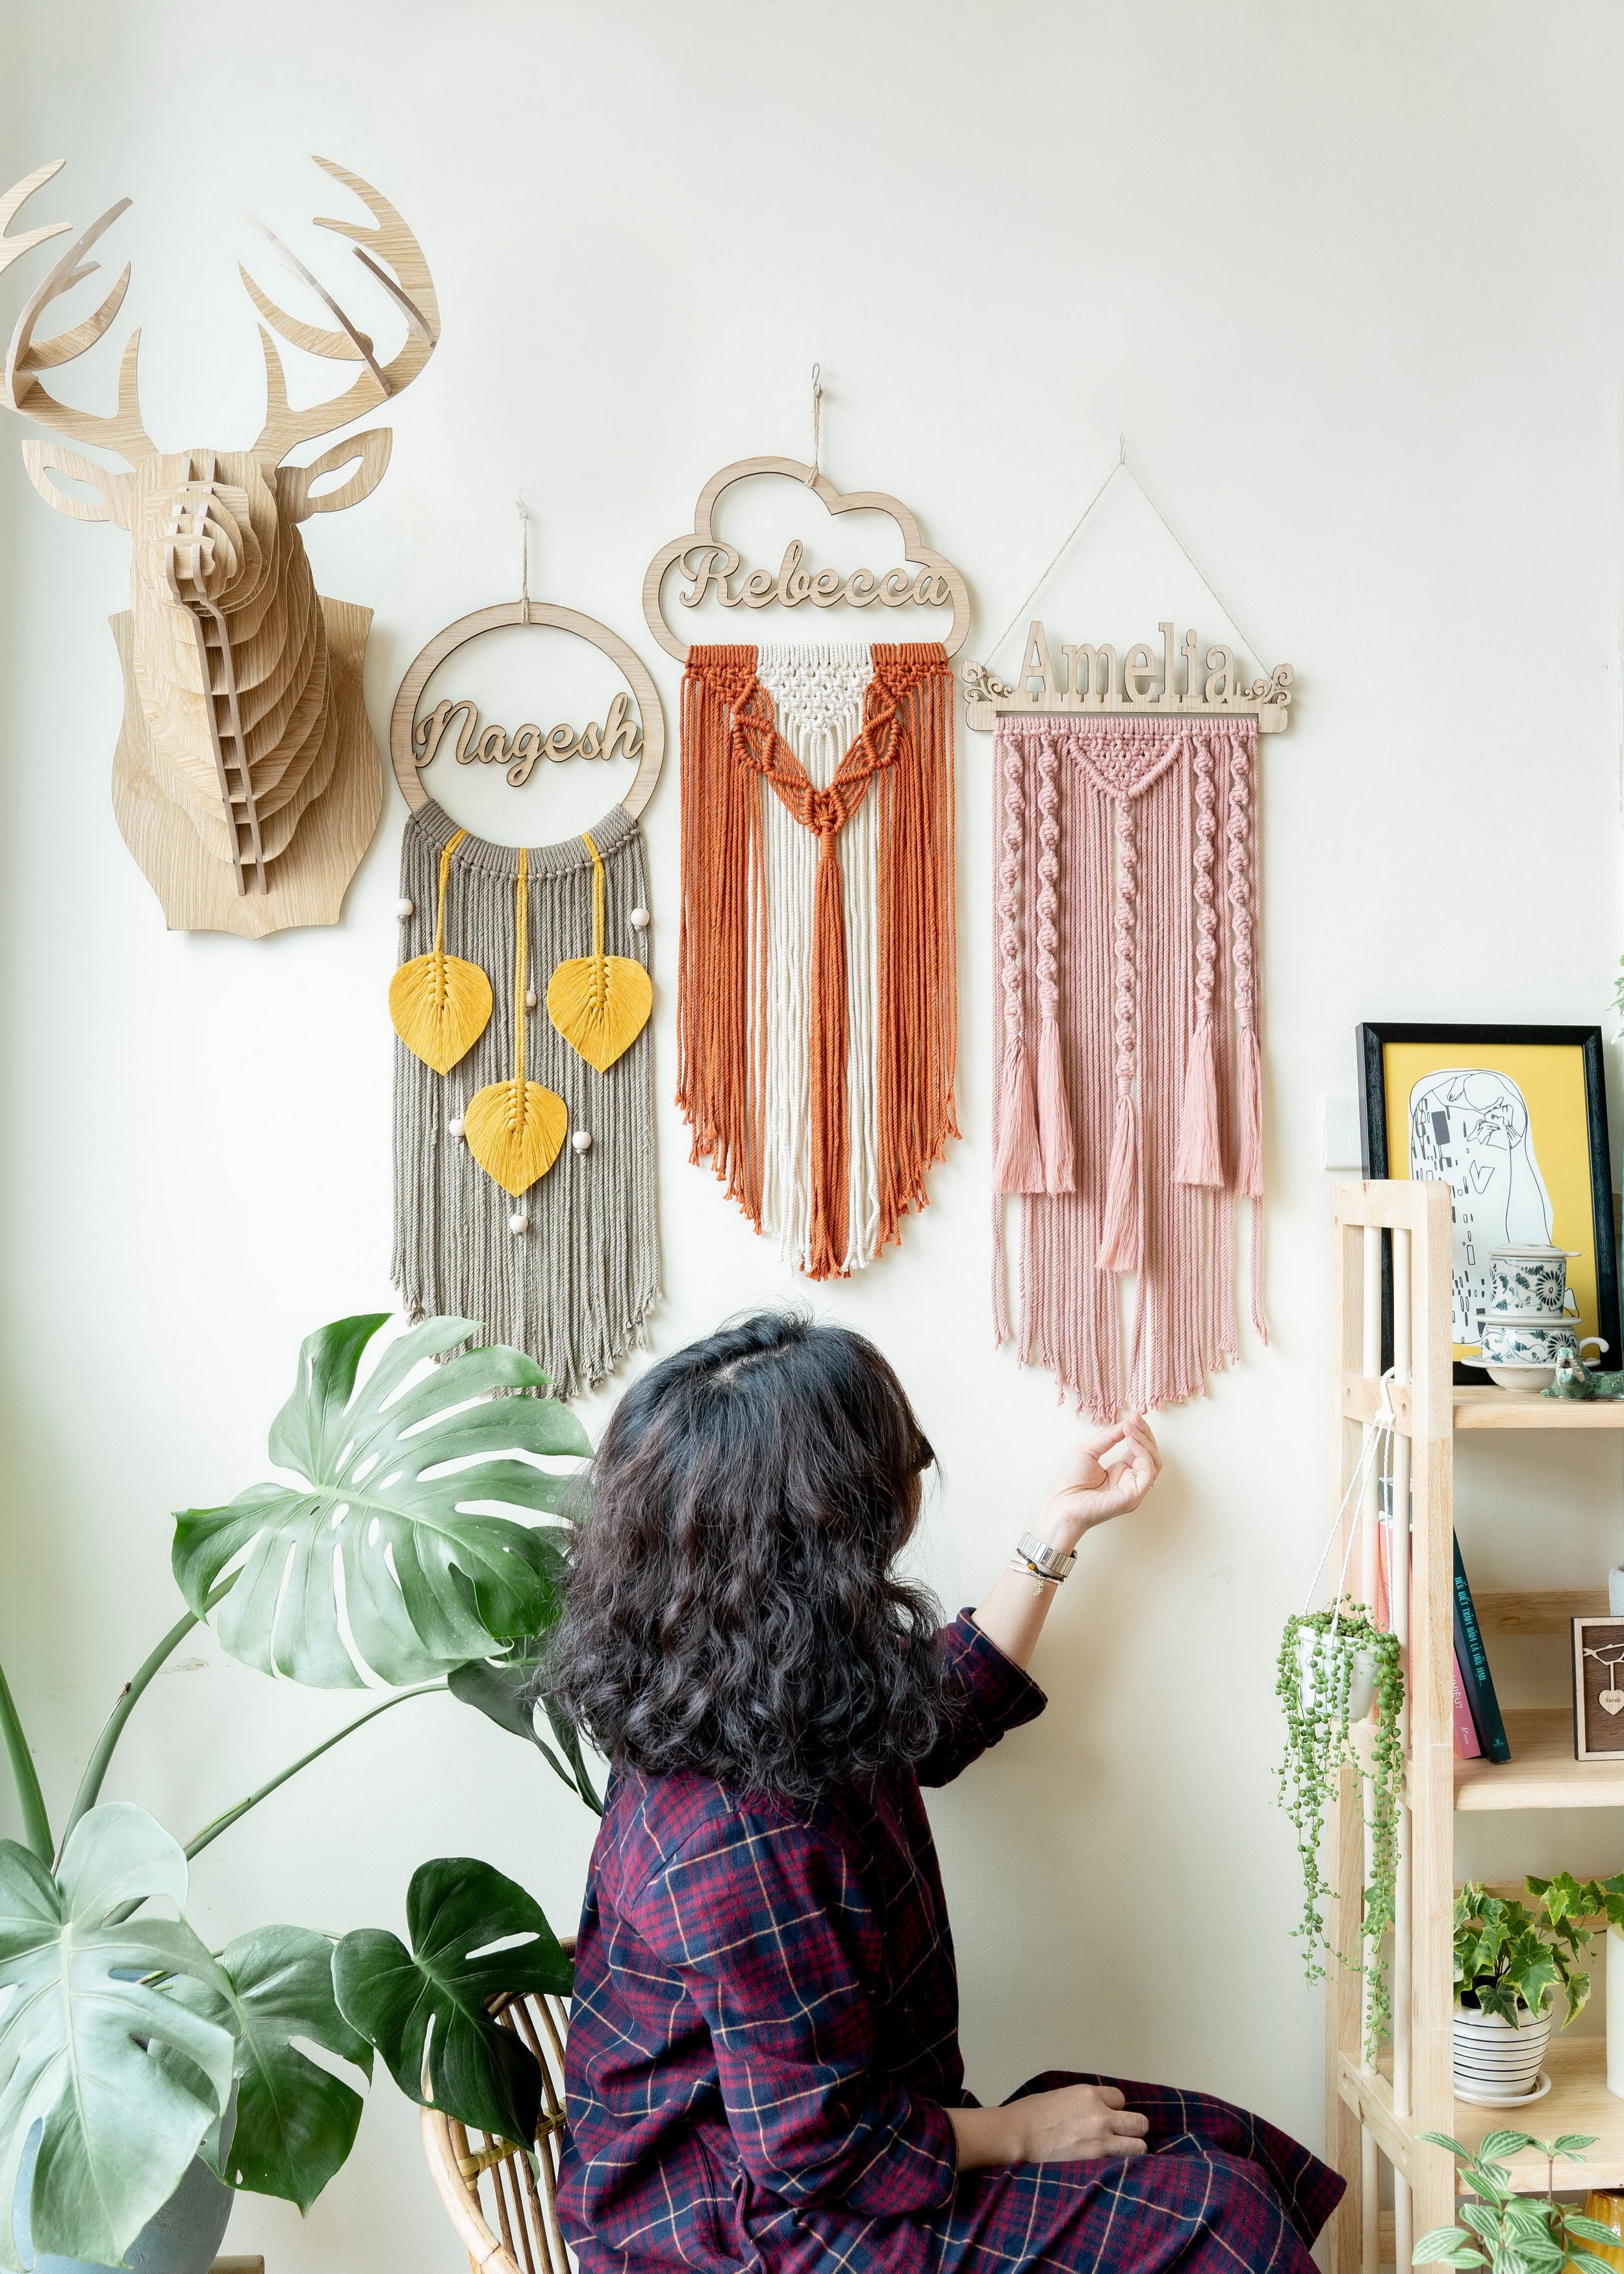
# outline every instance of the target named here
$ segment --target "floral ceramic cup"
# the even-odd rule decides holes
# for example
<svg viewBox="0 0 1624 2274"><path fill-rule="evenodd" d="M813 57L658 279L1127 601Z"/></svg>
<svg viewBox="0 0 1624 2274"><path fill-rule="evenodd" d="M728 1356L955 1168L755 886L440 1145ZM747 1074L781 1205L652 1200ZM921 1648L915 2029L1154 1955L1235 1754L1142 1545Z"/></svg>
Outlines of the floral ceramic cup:
<svg viewBox="0 0 1624 2274"><path fill-rule="evenodd" d="M1480 1344L1483 1363L1504 1366L1554 1367L1560 1355L1566 1351L1582 1359L1588 1350L1605 1352L1609 1344L1599 1337L1580 1338L1571 1322L1546 1314L1515 1316L1485 1315L1482 1325Z"/></svg>
<svg viewBox="0 0 1624 2274"><path fill-rule="evenodd" d="M1572 1253L1550 1246L1509 1246L1490 1251L1491 1291L1485 1316L1522 1316L1576 1314L1577 1302L1566 1283L1566 1262Z"/></svg>

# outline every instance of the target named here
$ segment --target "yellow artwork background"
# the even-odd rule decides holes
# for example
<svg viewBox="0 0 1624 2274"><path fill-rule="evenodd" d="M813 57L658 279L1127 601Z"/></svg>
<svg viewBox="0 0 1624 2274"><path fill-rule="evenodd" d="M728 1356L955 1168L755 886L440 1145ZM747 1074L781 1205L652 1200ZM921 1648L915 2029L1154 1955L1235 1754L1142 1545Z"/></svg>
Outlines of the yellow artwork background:
<svg viewBox="0 0 1624 2274"><path fill-rule="evenodd" d="M1408 1181L1410 1154L1409 1102L1412 1088L1424 1076L1458 1065L1500 1072L1516 1082L1529 1108L1535 1153L1553 1209L1553 1244L1577 1252L1568 1261L1568 1283L1578 1301L1581 1333L1597 1333L1598 1299L1589 1141L1583 1052L1575 1045L1449 1044L1431 1042L1383 1043L1389 1176ZM1601 1362L1618 1366L1620 1355L1610 1351ZM1454 1357L1463 1359L1470 1345L1456 1344Z"/></svg>

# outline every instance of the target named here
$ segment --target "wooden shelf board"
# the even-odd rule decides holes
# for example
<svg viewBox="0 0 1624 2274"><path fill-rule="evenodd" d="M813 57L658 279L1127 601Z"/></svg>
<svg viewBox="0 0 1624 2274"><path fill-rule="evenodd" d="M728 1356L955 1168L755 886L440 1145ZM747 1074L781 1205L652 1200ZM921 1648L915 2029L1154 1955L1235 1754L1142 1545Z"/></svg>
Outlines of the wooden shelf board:
<svg viewBox="0 0 1624 2274"><path fill-rule="evenodd" d="M1605 2082L1605 2038L1599 2037L1575 2037L1562 2034L1553 2038L1544 2066L1552 2078L1552 2090L1522 2114L1516 2108L1486 2109L1455 2101L1453 2135L1470 2150L1475 2150L1487 2134L1500 2128L1525 2130L1547 2140L1563 2134L1595 2135L1595 2144L1584 2151L1583 2162L1559 2160L1555 2167L1555 2187L1567 2190L1624 2185L1624 2100L1609 2094ZM1508 2160L1513 2180L1521 2192L1545 2192L1548 2169L1544 2157L1527 2153Z"/></svg>
<svg viewBox="0 0 1624 2274"><path fill-rule="evenodd" d="M1539 1394L1506 1391L1492 1385L1453 1388L1452 1395L1454 1427L1457 1431L1500 1428L1538 1429L1624 1430L1624 1401L1596 1401L1589 1403L1547 1398Z"/></svg>
<svg viewBox="0 0 1624 2274"><path fill-rule="evenodd" d="M1483 1633L1570 1636L1572 1620L1577 1616L1606 1616L1610 1608L1607 1590L1604 1589L1488 1591L1473 1595Z"/></svg>
<svg viewBox="0 0 1624 2274"><path fill-rule="evenodd" d="M1624 1753L1615 1761L1577 1761L1573 1755L1573 1718L1568 1707L1507 1710L1504 1718L1513 1758L1499 1766L1481 1760L1455 1762L1455 1806L1459 1811L1624 1806Z"/></svg>

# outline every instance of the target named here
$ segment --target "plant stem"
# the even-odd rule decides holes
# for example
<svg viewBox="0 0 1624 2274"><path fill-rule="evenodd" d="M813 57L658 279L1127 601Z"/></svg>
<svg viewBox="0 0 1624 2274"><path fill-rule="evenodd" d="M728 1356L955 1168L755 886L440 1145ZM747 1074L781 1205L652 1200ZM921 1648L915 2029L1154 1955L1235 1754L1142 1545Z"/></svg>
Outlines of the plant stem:
<svg viewBox="0 0 1624 2274"><path fill-rule="evenodd" d="M203 1827L186 1845L184 1851L189 1862L256 1805L336 1744L390 1708L410 1698L446 1689L445 1681L437 1681L398 1692L388 1698L329 1737Z"/></svg>
<svg viewBox="0 0 1624 2274"><path fill-rule="evenodd" d="M0 1667L0 1721L28 1848L49 1868L55 1849L41 1789L28 1743L4 1672Z"/></svg>
<svg viewBox="0 0 1624 2274"><path fill-rule="evenodd" d="M197 1615L189 1612L167 1632L124 1688L89 1757L64 1829L64 1843L82 1818L96 1803L115 1750L135 1705L181 1641L200 1622ZM205 1615L228 1593L237 1575L233 1573L209 1593L205 1604Z"/></svg>

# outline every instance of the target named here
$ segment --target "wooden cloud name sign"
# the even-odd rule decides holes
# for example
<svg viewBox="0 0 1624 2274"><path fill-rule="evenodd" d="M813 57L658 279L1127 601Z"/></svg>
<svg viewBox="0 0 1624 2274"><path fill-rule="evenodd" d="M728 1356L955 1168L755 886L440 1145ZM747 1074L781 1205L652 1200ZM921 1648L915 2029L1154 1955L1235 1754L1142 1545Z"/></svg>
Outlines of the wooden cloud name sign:
<svg viewBox="0 0 1624 2274"><path fill-rule="evenodd" d="M114 762L114 805L122 833L158 896L169 928L261 937L290 925L333 923L379 817L382 776L360 685L371 610L319 596L299 531L303 521L360 502L380 481L391 453L387 427L349 436L306 466L288 465L289 452L397 396L429 361L440 329L432 279L417 241L395 209L365 182L328 160L315 161L370 211L370 223L324 219L316 224L355 240L355 256L405 325L405 343L388 362L311 274L259 223L282 258L335 320L331 329L288 316L243 271L243 282L259 315L267 388L266 423L248 450L162 452L145 432L137 395L138 329L124 351L115 412L96 414L58 401L40 377L92 348L117 318L131 276L128 265L94 313L47 340L35 337L44 311L98 268L85 255L129 204L120 200L79 236L26 300L11 336L0 390L5 406L64 437L117 453L130 471L115 472L52 440L23 444L28 476L45 500L74 520L118 523L132 538L132 609L112 619L126 688L124 716ZM289 407L281 359L267 324L304 351L362 366L347 389L302 410ZM0 198L0 272L71 223L5 234L22 205L61 169L44 165ZM347 472L349 478L315 494L312 485Z"/></svg>
<svg viewBox="0 0 1624 2274"><path fill-rule="evenodd" d="M1293 674L1290 665L1277 665L1268 676L1246 682L1229 647L1214 644L1203 652L1195 629L1186 629L1180 643L1173 621L1161 621L1156 651L1145 643L1127 648L1120 657L1110 643L1062 644L1057 665L1041 620L1030 622L1021 667L1013 685L995 676L984 664L968 663L961 674L966 694L966 721L972 728L991 732L998 718L1038 713L1252 717L1260 733L1283 732L1288 723Z"/></svg>
<svg viewBox="0 0 1624 2274"><path fill-rule="evenodd" d="M645 620L660 646L681 662L687 659L687 643L675 635L664 616L661 591L667 575L678 568L688 584L677 599L691 610L710 596L725 607L756 610L778 604L791 608L808 603L822 610L842 603L861 608L951 607L953 622L942 645L950 658L961 647L968 629L969 599L966 580L951 561L923 545L916 518L898 500L882 492L840 493L815 466L779 457L760 456L736 462L715 474L699 496L693 530L665 545L651 561L643 586ZM787 544L776 571L762 568L747 570L741 553L716 537L713 523L718 501L734 484L762 474L786 477L809 489L831 516L858 510L880 512L894 521L902 535L906 569L812 570L807 567L804 541L797 537Z"/></svg>

